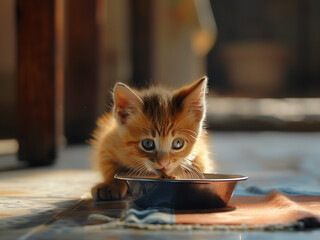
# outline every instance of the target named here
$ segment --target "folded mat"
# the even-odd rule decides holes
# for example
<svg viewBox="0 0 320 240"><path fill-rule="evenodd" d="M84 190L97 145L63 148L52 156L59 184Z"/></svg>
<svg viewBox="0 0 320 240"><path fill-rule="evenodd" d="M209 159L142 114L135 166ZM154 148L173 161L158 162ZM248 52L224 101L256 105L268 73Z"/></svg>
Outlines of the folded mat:
<svg viewBox="0 0 320 240"><path fill-rule="evenodd" d="M128 209L124 217L116 220L103 216L92 215L90 218L103 220L111 222L103 226L106 228L117 225L140 228L153 229L201 229L224 230L295 230L311 228L320 228L320 196L310 195L288 195L276 190L272 190L268 195L262 196L234 196L227 207L221 209L201 210L177 210L161 208L156 208L140 209L132 204Z"/></svg>

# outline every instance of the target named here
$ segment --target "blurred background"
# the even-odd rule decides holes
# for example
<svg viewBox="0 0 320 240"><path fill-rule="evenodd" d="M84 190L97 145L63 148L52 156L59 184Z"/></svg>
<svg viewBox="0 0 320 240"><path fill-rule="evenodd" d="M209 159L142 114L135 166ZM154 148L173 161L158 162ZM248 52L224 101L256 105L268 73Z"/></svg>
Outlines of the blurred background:
<svg viewBox="0 0 320 240"><path fill-rule="evenodd" d="M118 80L139 88L154 84L160 84L175 88L191 82L207 73L209 79L208 110L208 128L215 131L278 131L311 132L320 131L320 2L316 0L209 0L45 0L18 1L10 0L0 0L0 120L0 150L2 154L18 152L19 159L34 165L44 165L53 163L58 149L62 146L85 142L94 128L97 117L109 109L111 88Z"/></svg>

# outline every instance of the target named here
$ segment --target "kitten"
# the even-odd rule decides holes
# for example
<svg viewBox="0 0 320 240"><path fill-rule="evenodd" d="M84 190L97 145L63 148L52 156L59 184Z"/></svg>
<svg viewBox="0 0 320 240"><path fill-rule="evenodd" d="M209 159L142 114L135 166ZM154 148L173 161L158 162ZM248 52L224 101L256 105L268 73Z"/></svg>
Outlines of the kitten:
<svg viewBox="0 0 320 240"><path fill-rule="evenodd" d="M206 104L205 97L207 89L207 77L204 77L193 83L173 92L155 87L140 91L135 90L122 83L117 83L114 88L113 95L114 105L112 114L108 113L101 117L97 123L98 127L93 134L94 157L103 176L103 182L92 188L92 197L97 200L114 200L123 198L128 190L125 181L113 179L114 174L120 172L128 172L142 176L151 173L160 177L201 178L203 172L211 171L211 161L208 156L206 139L207 134L204 128L204 122L206 110Z"/></svg>

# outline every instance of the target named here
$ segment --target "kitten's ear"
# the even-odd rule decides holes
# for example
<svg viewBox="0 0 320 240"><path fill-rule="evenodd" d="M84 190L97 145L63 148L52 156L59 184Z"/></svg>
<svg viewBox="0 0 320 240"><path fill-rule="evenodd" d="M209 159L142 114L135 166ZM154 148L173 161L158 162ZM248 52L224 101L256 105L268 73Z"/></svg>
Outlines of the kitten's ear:
<svg viewBox="0 0 320 240"><path fill-rule="evenodd" d="M208 78L204 76L193 83L182 88L175 93L175 97L181 101L183 109L185 109L193 114L194 114L194 120L198 122L200 122L204 119L206 111L206 101L205 99L207 90L207 86Z"/></svg>
<svg viewBox="0 0 320 240"><path fill-rule="evenodd" d="M132 90L126 85L122 83L117 83L114 88L113 92L114 106L114 115L118 123L122 124L122 125L126 123L128 119L138 111L141 106L143 102L139 96Z"/></svg>

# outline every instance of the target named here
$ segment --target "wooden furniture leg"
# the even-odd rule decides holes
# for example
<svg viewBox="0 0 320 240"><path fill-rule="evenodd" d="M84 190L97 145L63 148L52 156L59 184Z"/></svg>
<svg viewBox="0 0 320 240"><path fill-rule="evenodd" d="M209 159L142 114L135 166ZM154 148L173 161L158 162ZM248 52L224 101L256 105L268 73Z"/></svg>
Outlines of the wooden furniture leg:
<svg viewBox="0 0 320 240"><path fill-rule="evenodd" d="M19 149L18 156L20 160L26 161L33 166L53 164L56 154L56 123L55 100L57 90L55 87L55 31L54 18L55 0L17 0L17 29L18 37L17 41L18 47L17 85L18 89L17 100L17 107L18 127L17 136L19 144Z"/></svg>

